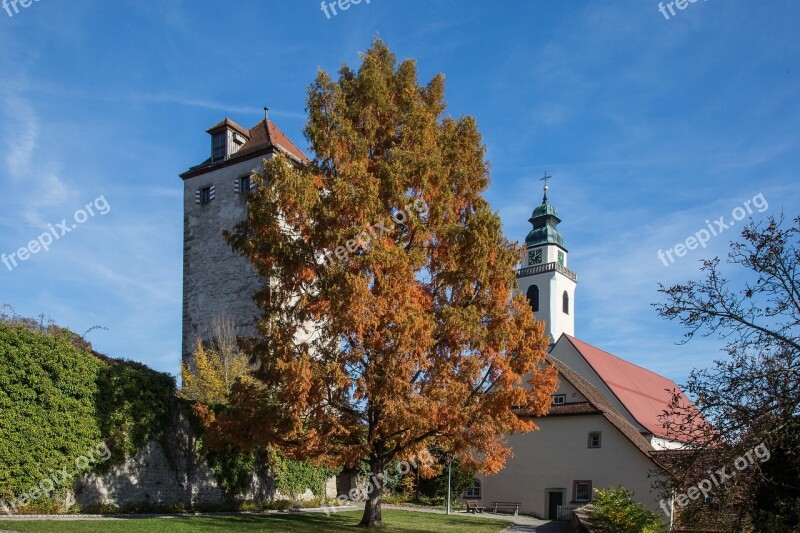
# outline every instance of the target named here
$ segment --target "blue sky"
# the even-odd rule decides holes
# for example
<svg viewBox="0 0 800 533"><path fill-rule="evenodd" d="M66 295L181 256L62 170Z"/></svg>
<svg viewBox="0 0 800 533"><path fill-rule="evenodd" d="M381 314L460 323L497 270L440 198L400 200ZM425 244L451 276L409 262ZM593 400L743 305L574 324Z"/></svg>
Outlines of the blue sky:
<svg viewBox="0 0 800 533"><path fill-rule="evenodd" d="M262 117L261 107L270 105L272 119L302 148L306 89L319 67L334 73L342 63L354 64L376 34L401 58L416 58L422 81L444 72L450 115L475 115L487 146L494 179L486 197L502 216L508 237L522 241L529 228L527 217L542 198L539 180L545 169L553 176L550 197L564 222L560 227L579 281L575 305L577 337L677 380L719 356L720 341L705 338L677 347L682 329L658 317L652 309L658 285L696 278L699 258L724 253L729 240L739 234L736 226L665 268L656 251L670 248L760 193L770 205L767 214L799 215L800 43L797 37L800 3L790 1L700 0L666 20L655 1L539 1L371 0L326 19L318 0L114 2L40 0L10 17L0 9L0 140L0 253L11 253L102 195L112 210L94 216L12 270L0 265L0 300L26 316L44 314L80 333L96 325L106 327L87 336L98 350L177 374L180 356L182 241L182 185L177 174L207 157L210 142L204 130L227 115L248 128Z"/></svg>

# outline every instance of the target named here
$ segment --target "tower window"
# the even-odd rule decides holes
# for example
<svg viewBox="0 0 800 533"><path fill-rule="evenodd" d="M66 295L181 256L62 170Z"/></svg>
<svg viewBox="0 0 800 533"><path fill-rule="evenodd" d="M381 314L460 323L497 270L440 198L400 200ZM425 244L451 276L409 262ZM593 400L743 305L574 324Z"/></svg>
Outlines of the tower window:
<svg viewBox="0 0 800 533"><path fill-rule="evenodd" d="M246 195L250 192L251 186L251 179L250 175L246 175L248 176L243 176L239 178L239 188L242 194Z"/></svg>
<svg viewBox="0 0 800 533"><path fill-rule="evenodd" d="M478 479L474 479L472 486L468 487L464 493L464 498L477 499L481 499L481 484Z"/></svg>
<svg viewBox="0 0 800 533"><path fill-rule="evenodd" d="M562 297L562 301L563 313L565 314L569 314L569 296L567 292L568 291L564 291Z"/></svg>
<svg viewBox="0 0 800 533"><path fill-rule="evenodd" d="M196 194L195 200L197 204L207 204L211 202L215 197L215 186L211 185L197 189Z"/></svg>
<svg viewBox="0 0 800 533"><path fill-rule="evenodd" d="M588 438L588 448L601 448L601 432L590 432Z"/></svg>
<svg viewBox="0 0 800 533"><path fill-rule="evenodd" d="M539 290L538 286L534 284L529 287L526 295L532 310L535 313L539 311Z"/></svg>

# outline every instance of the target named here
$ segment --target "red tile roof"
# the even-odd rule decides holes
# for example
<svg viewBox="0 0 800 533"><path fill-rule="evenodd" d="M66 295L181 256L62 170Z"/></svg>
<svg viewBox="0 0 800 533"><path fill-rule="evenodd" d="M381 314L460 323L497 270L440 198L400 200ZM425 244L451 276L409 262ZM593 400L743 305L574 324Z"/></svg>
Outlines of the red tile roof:
<svg viewBox="0 0 800 533"><path fill-rule="evenodd" d="M249 139L234 156L239 156L249 151L258 149L267 146L273 146L303 162L308 162L308 157L271 121L262 121L249 130ZM264 127L266 122L269 127Z"/></svg>
<svg viewBox="0 0 800 533"><path fill-rule="evenodd" d="M569 341L604 382L637 422L655 436L670 439L686 441L686 437L680 437L669 432L660 418L669 408L672 398L672 391L677 391L680 396L681 405L695 408L691 402L673 381L588 344L573 337L566 335ZM697 423L699 428L703 423L701 418Z"/></svg>
<svg viewBox="0 0 800 533"><path fill-rule="evenodd" d="M202 163L192 167L179 176L184 180L226 166L235 164L250 157L256 157L269 153L276 148L299 162L304 163L310 160L272 121L268 121L268 127L265 127L265 121L261 121L248 131L227 117L207 130L210 134L223 127L230 127L240 132L247 140L238 151L223 161L213 161L210 157Z"/></svg>

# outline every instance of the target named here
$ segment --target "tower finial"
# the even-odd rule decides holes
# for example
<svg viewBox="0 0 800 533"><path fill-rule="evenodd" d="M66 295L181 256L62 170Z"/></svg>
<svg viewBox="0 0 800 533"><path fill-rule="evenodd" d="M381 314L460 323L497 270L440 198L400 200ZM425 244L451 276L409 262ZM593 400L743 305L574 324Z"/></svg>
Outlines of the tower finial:
<svg viewBox="0 0 800 533"><path fill-rule="evenodd" d="M264 109L265 123L268 122L268 116L269 108L265 106L263 109Z"/></svg>
<svg viewBox="0 0 800 533"><path fill-rule="evenodd" d="M544 182L544 188L543 186L544 192L543 203L547 203L547 192L549 188L548 183L547 185L548 180L552 179L552 176L548 174L546 170L545 169L544 176L539 180Z"/></svg>

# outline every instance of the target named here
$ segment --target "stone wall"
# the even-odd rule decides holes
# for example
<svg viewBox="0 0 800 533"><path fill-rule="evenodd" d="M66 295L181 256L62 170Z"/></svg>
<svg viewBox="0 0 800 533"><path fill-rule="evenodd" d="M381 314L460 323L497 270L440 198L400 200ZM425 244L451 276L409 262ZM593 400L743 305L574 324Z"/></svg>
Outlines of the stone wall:
<svg viewBox="0 0 800 533"><path fill-rule="evenodd" d="M177 410L167 437L162 442L150 441L136 454L122 464L112 467L108 473L102 474L90 473L82 476L75 482L73 492L68 498L68 505L76 503L82 507L102 505L113 505L121 508L134 504L183 504L186 508L199 504L225 503L231 500L264 502L289 498L276 491L274 479L269 472L252 472L248 489L238 494L225 494L218 484L214 474L202 455L198 441L189 421L187 407L182 405ZM331 478L326 485L326 496L333 499L336 495L336 478ZM310 499L315 497L309 488L298 500Z"/></svg>

